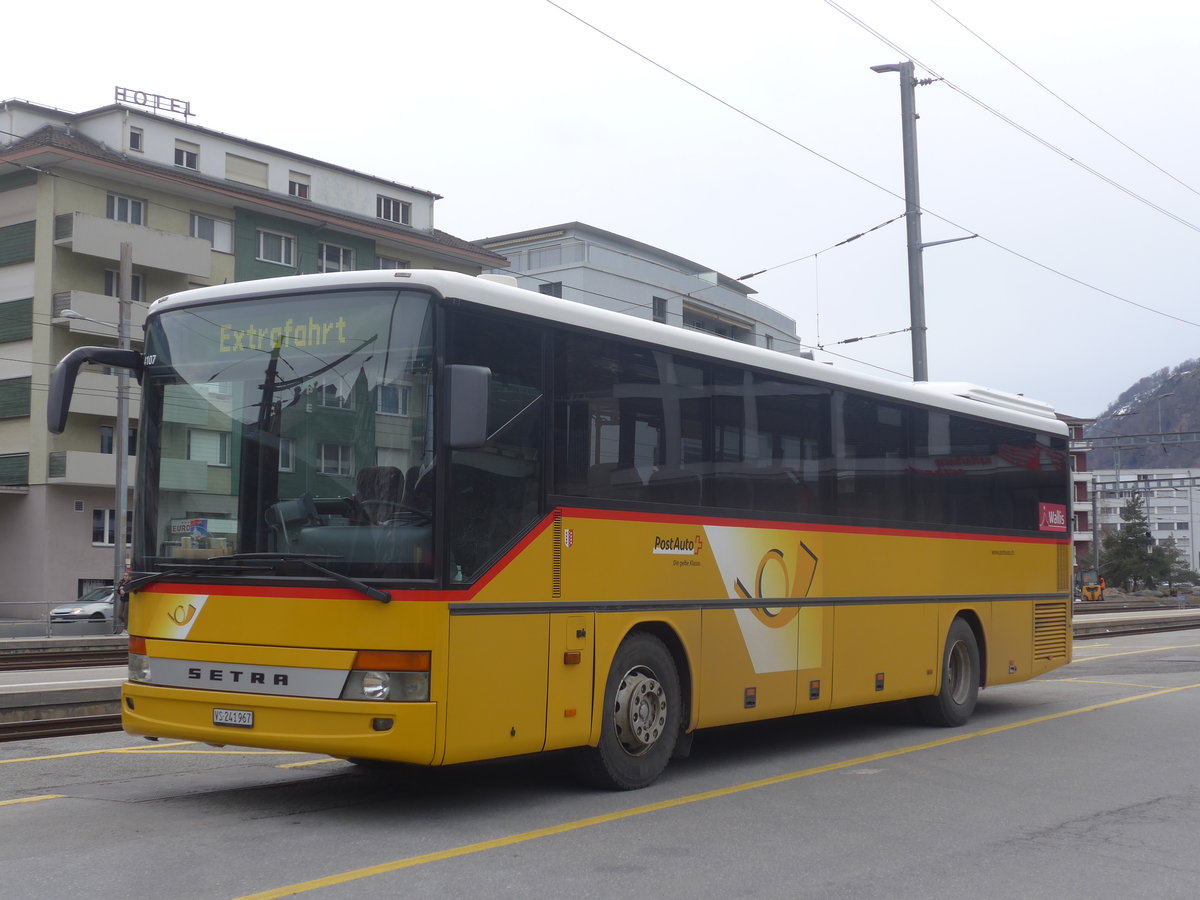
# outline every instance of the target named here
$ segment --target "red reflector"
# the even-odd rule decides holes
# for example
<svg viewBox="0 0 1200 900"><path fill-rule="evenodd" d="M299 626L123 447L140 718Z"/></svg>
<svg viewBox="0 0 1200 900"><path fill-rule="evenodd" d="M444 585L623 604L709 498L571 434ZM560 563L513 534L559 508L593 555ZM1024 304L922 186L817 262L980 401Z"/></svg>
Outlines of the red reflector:
<svg viewBox="0 0 1200 900"><path fill-rule="evenodd" d="M146 639L142 637L129 636L128 652L141 655L147 655L147 650Z"/></svg>
<svg viewBox="0 0 1200 900"><path fill-rule="evenodd" d="M358 651L352 669L359 670L409 671L425 672L430 671L431 652L427 651Z"/></svg>

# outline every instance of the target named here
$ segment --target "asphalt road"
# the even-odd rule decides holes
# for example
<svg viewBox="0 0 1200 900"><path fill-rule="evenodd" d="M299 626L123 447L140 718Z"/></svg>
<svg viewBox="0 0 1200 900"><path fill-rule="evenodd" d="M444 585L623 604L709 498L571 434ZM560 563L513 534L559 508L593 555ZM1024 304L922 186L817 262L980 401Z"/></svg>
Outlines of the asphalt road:
<svg viewBox="0 0 1200 900"><path fill-rule="evenodd" d="M984 691L973 722L963 729L932 729L916 724L903 707L883 707L700 733L691 759L674 763L660 782L638 793L605 793L579 787L563 757L541 757L434 772L373 773L325 758L168 742L153 744L116 733L0 745L0 898L219 898L269 897L354 898L446 896L458 898L611 897L915 898L1193 898L1200 884L1195 838L1200 832L1200 630L1077 642L1075 664L1034 682Z"/></svg>

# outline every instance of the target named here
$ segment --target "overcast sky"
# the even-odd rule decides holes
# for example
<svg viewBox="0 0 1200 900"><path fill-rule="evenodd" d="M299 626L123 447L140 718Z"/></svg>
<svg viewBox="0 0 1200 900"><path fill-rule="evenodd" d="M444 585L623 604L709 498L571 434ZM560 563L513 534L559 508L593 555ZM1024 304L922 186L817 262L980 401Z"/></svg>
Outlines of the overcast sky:
<svg viewBox="0 0 1200 900"><path fill-rule="evenodd" d="M800 339L823 361L911 376L911 346L908 332L845 345L834 342L903 329L910 323L903 219L843 247L827 248L904 213L898 76L869 68L913 58L919 76L946 79L917 89L922 225L926 243L977 233L978 238L925 250L929 379L974 382L1048 401L1069 415L1095 416L1133 380L1199 355L1200 167L1197 139L1199 5L1172 0L1008 0L1004 4L946 0L554 0L454 0L297 6L210 2L191 16L164 15L163 5L128 0L117 7L93 4L51 21L39 7L21 6L26 40L6 42L0 94L76 112L107 105L117 85L190 100L194 123L438 193L437 227L471 240L577 220L657 246L735 278L769 268L750 280L759 300L795 318Z"/></svg>

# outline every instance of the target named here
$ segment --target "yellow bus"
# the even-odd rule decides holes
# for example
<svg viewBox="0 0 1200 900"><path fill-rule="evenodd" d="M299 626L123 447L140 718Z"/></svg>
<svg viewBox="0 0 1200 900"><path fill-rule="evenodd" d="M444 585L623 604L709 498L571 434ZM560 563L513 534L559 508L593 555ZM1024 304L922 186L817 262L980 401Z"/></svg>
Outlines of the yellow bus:
<svg viewBox="0 0 1200 900"><path fill-rule="evenodd" d="M887 701L911 700L932 725L965 724L983 687L1029 679L1071 660L1067 430L1042 403L966 385L896 383L721 338L541 295L490 279L436 271L392 270L286 277L192 290L161 298L148 311L143 352L91 347L74 349L56 368L49 403L50 429L62 432L76 372L86 362L128 367L142 383L129 614L130 671L121 696L124 728L133 734L434 766L572 748L591 782L623 790L650 784L702 728Z"/></svg>

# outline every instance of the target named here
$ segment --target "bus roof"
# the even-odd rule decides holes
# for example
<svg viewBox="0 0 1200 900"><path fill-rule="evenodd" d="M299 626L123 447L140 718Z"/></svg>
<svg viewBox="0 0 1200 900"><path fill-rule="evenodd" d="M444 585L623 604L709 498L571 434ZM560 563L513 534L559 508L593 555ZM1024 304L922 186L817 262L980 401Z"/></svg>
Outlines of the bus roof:
<svg viewBox="0 0 1200 900"><path fill-rule="evenodd" d="M444 297L455 297L489 307L520 313L555 322L569 321L571 325L767 371L775 371L852 390L856 390L1065 436L1068 429L1048 404L1019 395L962 382L904 382L858 372L692 330L664 324L523 289L501 280L441 270L363 270L350 272L287 276L199 288L164 296L150 305L150 316L181 307L289 293L303 293L350 288L388 287L429 288ZM564 303L573 303L568 315L564 315Z"/></svg>

